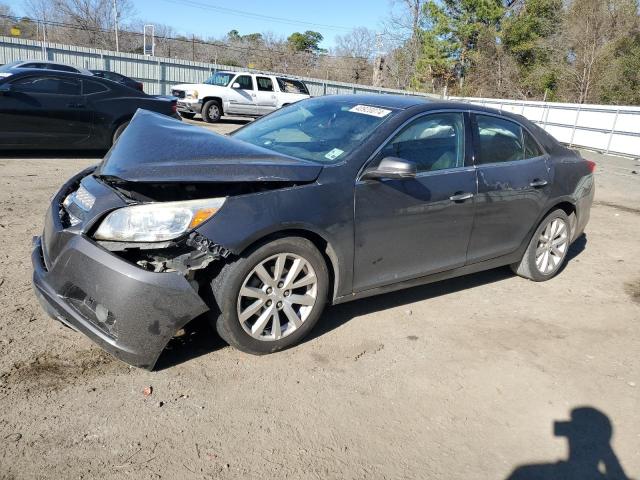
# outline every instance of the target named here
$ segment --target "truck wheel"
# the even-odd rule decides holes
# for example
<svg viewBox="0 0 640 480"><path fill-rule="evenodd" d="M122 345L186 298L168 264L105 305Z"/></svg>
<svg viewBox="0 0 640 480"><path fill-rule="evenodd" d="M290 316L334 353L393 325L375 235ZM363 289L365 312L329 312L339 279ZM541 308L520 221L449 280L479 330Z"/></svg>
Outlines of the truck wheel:
<svg viewBox="0 0 640 480"><path fill-rule="evenodd" d="M297 344L316 324L326 304L329 280L327 266L321 254L310 240L299 237L285 237L263 244L225 266L211 283L212 291L221 312L215 321L215 327L221 337L232 346L244 352L260 355L277 351Z"/></svg>
<svg viewBox="0 0 640 480"><path fill-rule="evenodd" d="M205 103L202 110L202 116L206 123L214 123L220 120L222 113L222 108L218 100L210 100Z"/></svg>
<svg viewBox="0 0 640 480"><path fill-rule="evenodd" d="M192 119L195 117L195 113L187 112L181 112L179 113L182 118L189 119L191 120Z"/></svg>

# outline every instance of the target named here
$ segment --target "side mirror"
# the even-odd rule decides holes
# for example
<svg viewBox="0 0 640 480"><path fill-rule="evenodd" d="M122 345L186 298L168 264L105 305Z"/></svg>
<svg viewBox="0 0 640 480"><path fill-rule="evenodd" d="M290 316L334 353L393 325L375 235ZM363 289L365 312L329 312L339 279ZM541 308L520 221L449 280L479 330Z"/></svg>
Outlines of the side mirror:
<svg viewBox="0 0 640 480"><path fill-rule="evenodd" d="M236 82L232 84L232 88L235 89L240 89L240 84L237 82Z"/></svg>
<svg viewBox="0 0 640 480"><path fill-rule="evenodd" d="M5 84L0 84L0 95L3 95L8 93L11 92L12 88L11 89L11 84L7 83L3 83Z"/></svg>
<svg viewBox="0 0 640 480"><path fill-rule="evenodd" d="M384 157L377 166L369 170L367 170L361 178L364 179L380 179L387 178L392 179L415 178L417 174L417 166L414 162L396 157Z"/></svg>

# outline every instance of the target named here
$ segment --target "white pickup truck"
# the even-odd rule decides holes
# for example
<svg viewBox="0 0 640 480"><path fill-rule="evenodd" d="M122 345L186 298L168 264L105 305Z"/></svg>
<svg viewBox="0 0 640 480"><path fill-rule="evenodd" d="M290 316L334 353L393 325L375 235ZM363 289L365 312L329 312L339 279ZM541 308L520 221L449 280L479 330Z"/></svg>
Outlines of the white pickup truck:
<svg viewBox="0 0 640 480"><path fill-rule="evenodd" d="M255 117L269 113L283 106L310 97L308 89L302 81L279 76L242 72L228 72L220 71L215 73L202 84L184 84L176 85L171 88L171 94L177 98L177 108L181 116L188 119L192 118L197 114L201 114L203 119L210 123L218 121L222 115L244 116Z"/></svg>

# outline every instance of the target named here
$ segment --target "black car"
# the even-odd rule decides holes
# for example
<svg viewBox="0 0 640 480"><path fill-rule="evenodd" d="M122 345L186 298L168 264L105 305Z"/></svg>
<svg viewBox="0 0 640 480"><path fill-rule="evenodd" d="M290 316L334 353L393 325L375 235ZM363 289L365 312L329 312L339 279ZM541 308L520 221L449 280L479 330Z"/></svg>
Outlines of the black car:
<svg viewBox="0 0 640 480"><path fill-rule="evenodd" d="M426 100L409 96L357 95L313 98L285 107L225 137L142 110L99 166L83 171L66 182L54 197L45 219L44 236L33 241L34 290L50 315L84 333L118 357L134 365L152 368L169 339L193 318L207 312L221 336L231 345L253 354L271 353L299 342L317 322L326 303L338 303L509 264L521 276L537 281L549 280L563 267L570 244L584 231L594 194L593 163L568 149L523 117L467 104Z"/></svg>
<svg viewBox="0 0 640 480"><path fill-rule="evenodd" d="M83 74L35 69L13 68L0 76L0 149L10 150L25 149L108 149L124 130L135 113L140 108L179 118L176 112L176 100L164 97L154 97L107 80Z"/></svg>
<svg viewBox="0 0 640 480"><path fill-rule="evenodd" d="M102 78L113 81L137 90L142 91L144 86L143 83L130 78L124 75L114 72L102 70L90 70L91 74L97 77Z"/></svg>

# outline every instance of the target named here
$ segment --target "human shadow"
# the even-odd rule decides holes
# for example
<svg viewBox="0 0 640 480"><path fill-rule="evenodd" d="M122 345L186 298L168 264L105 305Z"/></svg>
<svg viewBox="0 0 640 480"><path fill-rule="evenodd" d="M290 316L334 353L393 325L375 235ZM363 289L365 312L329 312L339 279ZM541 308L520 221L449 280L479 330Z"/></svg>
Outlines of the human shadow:
<svg viewBox="0 0 640 480"><path fill-rule="evenodd" d="M554 422L554 435L558 437L565 437L568 442L569 452L567 460L552 463L534 464L517 467L506 480L631 480L624 471L610 443L614 429L609 419L603 412L591 407L579 407L571 410L571 420Z"/></svg>

